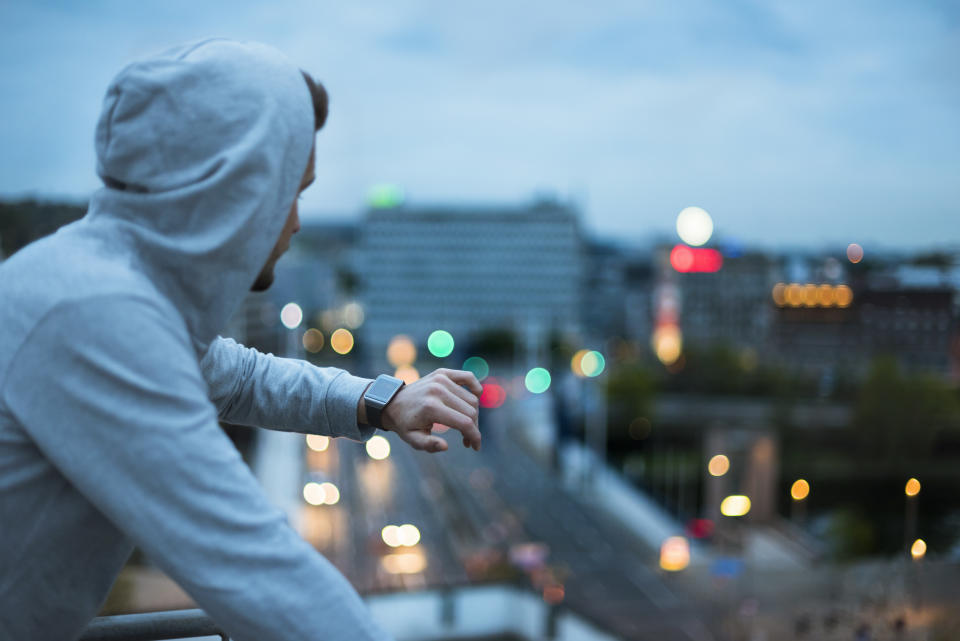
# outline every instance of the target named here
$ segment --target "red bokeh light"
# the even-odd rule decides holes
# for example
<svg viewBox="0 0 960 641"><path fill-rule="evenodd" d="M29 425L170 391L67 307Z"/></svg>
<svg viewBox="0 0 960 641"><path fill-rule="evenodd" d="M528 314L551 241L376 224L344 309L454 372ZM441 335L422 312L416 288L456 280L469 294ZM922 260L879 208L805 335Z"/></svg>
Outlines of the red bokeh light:
<svg viewBox="0 0 960 641"><path fill-rule="evenodd" d="M688 521L686 529L688 534L691 538L700 539L708 538L713 534L714 526L713 520L701 518L695 518Z"/></svg>
<svg viewBox="0 0 960 641"><path fill-rule="evenodd" d="M479 400L481 407L488 408L498 408L506 401L506 392L496 379L489 376L482 385L483 391Z"/></svg>
<svg viewBox="0 0 960 641"><path fill-rule="evenodd" d="M683 273L711 273L719 271L723 264L723 255L715 249L701 248L692 248L682 244L678 244L671 250L670 257L671 266L677 271Z"/></svg>

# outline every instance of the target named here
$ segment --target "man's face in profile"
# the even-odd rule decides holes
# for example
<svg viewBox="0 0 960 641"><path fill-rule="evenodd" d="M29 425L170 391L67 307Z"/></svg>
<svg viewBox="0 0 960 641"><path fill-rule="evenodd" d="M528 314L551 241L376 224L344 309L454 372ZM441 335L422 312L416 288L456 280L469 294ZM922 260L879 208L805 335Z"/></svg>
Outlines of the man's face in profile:
<svg viewBox="0 0 960 641"><path fill-rule="evenodd" d="M315 153L312 148L309 159L298 190L298 198L295 198L288 214L286 222L280 235L266 262L251 287L251 291L258 292L267 290L272 284L274 280L274 268L277 261L289 248L292 235L298 232L300 228L298 209L298 202L299 194L305 190L315 179Z"/></svg>

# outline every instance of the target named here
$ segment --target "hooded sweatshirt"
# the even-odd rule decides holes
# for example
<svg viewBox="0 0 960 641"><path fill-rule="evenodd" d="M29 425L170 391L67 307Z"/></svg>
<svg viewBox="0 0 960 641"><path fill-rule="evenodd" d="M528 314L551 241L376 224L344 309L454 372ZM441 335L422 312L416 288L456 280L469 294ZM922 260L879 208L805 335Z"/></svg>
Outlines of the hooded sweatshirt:
<svg viewBox="0 0 960 641"><path fill-rule="evenodd" d="M282 513L270 503L217 420L364 440L375 430L356 425L356 406L368 381L341 371L263 354L216 336L243 299L276 243L306 168L314 136L314 118L309 91L299 69L278 52L263 45L215 39L179 47L125 67L109 86L96 130L97 171L107 186L93 195L86 217L21 250L0 266L0 641L74 640L97 611L135 544L183 588L236 640L387 639L348 580L291 529Z"/></svg>

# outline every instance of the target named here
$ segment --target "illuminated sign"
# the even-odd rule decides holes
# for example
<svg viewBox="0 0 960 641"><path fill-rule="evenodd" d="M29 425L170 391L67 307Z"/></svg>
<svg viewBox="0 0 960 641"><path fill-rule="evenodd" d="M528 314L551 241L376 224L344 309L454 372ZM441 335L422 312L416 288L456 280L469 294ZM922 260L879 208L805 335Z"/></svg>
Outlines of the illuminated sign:
<svg viewBox="0 0 960 641"><path fill-rule="evenodd" d="M719 271L723 264L723 256L717 249L695 248L678 243L670 252L670 265L679 273L711 273Z"/></svg>

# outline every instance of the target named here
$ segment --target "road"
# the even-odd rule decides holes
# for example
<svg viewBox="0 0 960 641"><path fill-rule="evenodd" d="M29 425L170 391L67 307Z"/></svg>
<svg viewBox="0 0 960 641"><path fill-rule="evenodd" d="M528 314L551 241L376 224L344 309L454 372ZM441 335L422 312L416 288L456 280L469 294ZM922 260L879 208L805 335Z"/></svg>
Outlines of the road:
<svg viewBox="0 0 960 641"><path fill-rule="evenodd" d="M622 639L711 639L695 605L675 592L656 568L656 552L585 500L562 489L554 476L526 452L511 420L508 406L486 411L480 419L485 441L480 453L462 447L456 432L448 432L449 451L435 455L414 451L392 434L386 434L392 450L387 460L371 460L362 444L333 440L327 452L309 452L308 462L317 480L329 479L340 489L340 500L336 505L304 506L300 530L364 593L436 587L509 580L525 582L550 602L559 602ZM380 532L386 525L415 524L422 537L417 546L392 549L384 543Z"/></svg>

